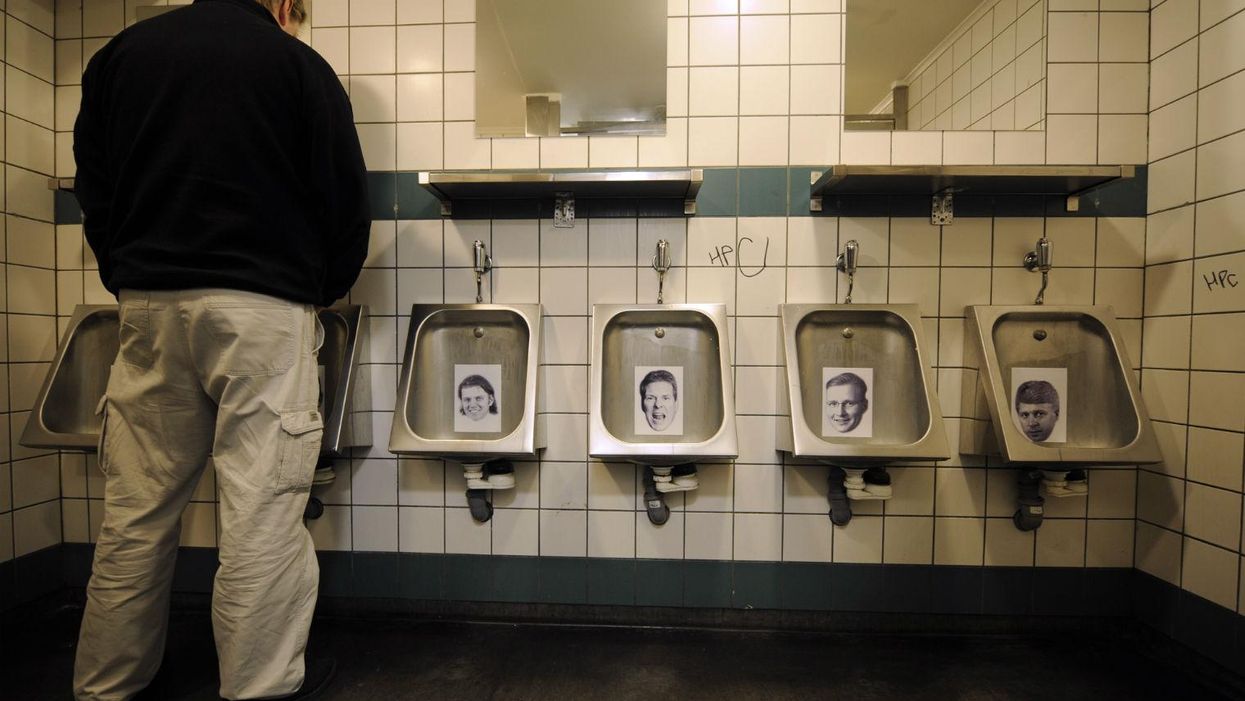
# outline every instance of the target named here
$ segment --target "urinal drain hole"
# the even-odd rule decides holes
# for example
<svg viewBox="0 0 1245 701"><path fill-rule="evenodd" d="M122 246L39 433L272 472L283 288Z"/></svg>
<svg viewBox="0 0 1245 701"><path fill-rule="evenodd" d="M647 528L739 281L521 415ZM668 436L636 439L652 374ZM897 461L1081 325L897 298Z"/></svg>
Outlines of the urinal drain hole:
<svg viewBox="0 0 1245 701"><path fill-rule="evenodd" d="M657 328L655 331L655 336L658 338L664 338L666 332L664 328Z"/></svg>
<svg viewBox="0 0 1245 701"><path fill-rule="evenodd" d="M850 327L845 327L841 332L842 336L847 339L850 339L854 337L854 330Z"/></svg>
<svg viewBox="0 0 1245 701"><path fill-rule="evenodd" d="M483 327L477 327L473 329L473 334L475 338L482 338L485 334Z"/></svg>
<svg viewBox="0 0 1245 701"><path fill-rule="evenodd" d="M1047 337L1047 331L1040 329L1033 331L1033 338L1038 341L1044 341Z"/></svg>

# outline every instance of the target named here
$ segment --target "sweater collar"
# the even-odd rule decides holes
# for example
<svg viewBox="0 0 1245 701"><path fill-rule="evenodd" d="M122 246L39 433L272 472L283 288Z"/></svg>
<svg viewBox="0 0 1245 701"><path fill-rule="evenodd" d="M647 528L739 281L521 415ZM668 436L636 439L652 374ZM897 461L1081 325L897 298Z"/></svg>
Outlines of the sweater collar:
<svg viewBox="0 0 1245 701"><path fill-rule="evenodd" d="M280 26L271 12L254 0L192 0L196 3L203 2L219 2L240 7L267 19L275 25Z"/></svg>

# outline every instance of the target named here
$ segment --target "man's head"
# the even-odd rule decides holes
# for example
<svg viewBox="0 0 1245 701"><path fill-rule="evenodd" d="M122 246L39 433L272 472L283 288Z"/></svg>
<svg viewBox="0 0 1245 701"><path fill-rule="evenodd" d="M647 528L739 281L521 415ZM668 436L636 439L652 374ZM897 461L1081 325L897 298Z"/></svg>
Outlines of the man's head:
<svg viewBox="0 0 1245 701"><path fill-rule="evenodd" d="M292 36L297 36L299 30L306 19L307 15L304 0L255 0L270 11L281 27L286 33Z"/></svg>
<svg viewBox="0 0 1245 701"><path fill-rule="evenodd" d="M1044 441L1048 439L1055 428L1060 412L1060 402L1057 390L1051 383L1043 380L1033 380L1022 383L1017 390L1015 400L1015 409L1024 433L1031 441Z"/></svg>
<svg viewBox="0 0 1245 701"><path fill-rule="evenodd" d="M474 421L482 420L489 414L497 414L498 410L496 405L494 388L487 379L479 375L472 375L465 378L458 386L458 394L460 402L459 413Z"/></svg>
<svg viewBox="0 0 1245 701"><path fill-rule="evenodd" d="M664 431L668 429L676 416L678 408L678 389L677 382L673 374L665 370L655 370L646 374L640 383L639 392L646 421L651 429L658 431Z"/></svg>
<svg viewBox="0 0 1245 701"><path fill-rule="evenodd" d="M868 401L866 395L868 388L864 380L854 373L845 372L831 378L826 382L824 411L830 426L840 433L848 433L857 428L868 408Z"/></svg>

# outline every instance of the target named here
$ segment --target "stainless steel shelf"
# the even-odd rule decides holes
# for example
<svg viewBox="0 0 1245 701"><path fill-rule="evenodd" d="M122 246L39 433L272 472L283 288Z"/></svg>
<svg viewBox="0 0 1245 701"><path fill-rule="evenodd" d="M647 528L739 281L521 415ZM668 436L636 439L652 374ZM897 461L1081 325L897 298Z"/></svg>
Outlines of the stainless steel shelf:
<svg viewBox="0 0 1245 701"><path fill-rule="evenodd" d="M863 166L835 165L824 171L812 171L810 211L820 211L823 197L829 195L912 195L947 196L961 193L991 195L1053 195L1068 196L1069 211L1077 209L1079 195L1113 181L1135 177L1136 166L1074 166L1052 165L1018 166L991 165L979 166Z"/></svg>
<svg viewBox="0 0 1245 701"><path fill-rule="evenodd" d="M419 184L441 201L441 214L448 217L453 211L453 202L457 200L518 199L585 198L682 199L685 214L695 214L698 191L703 181L703 169L672 170L586 171L529 171L499 172L427 171L419 172Z"/></svg>

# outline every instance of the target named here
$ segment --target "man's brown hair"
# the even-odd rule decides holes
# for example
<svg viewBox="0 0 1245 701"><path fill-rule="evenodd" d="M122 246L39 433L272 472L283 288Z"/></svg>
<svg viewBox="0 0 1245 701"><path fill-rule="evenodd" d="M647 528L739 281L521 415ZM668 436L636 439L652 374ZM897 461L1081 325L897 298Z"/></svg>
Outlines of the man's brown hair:
<svg viewBox="0 0 1245 701"><path fill-rule="evenodd" d="M305 23L307 15L306 8L304 0L292 0L290 12L290 19L299 24ZM264 6L271 12L277 12L282 4L284 0L256 0L260 4Z"/></svg>

